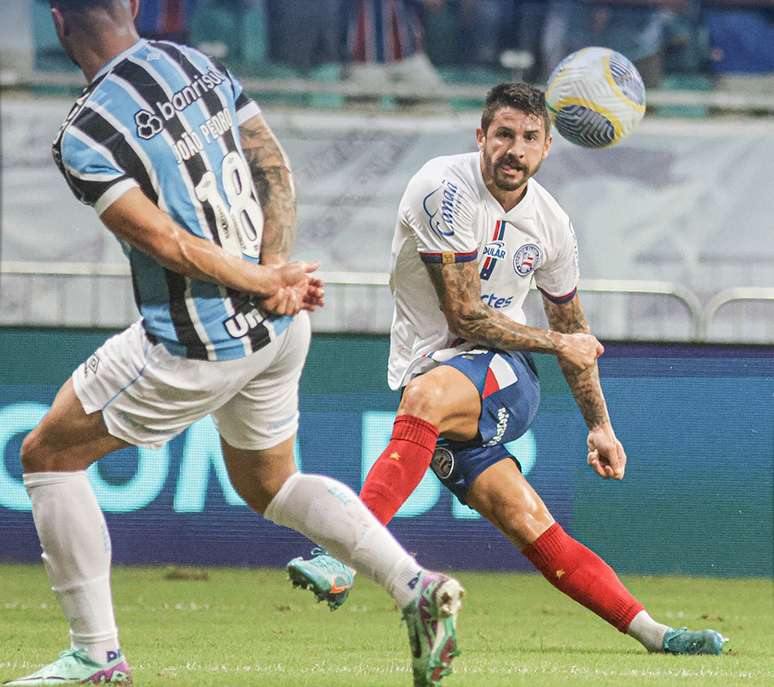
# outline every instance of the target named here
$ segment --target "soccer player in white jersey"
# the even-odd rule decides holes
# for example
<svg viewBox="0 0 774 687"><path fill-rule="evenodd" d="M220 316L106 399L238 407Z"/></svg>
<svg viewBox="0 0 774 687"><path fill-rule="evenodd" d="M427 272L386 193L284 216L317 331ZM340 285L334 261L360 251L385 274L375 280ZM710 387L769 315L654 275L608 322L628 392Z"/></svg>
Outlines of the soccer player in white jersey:
<svg viewBox="0 0 774 687"><path fill-rule="evenodd" d="M531 351L555 354L588 427L588 464L602 479L623 479L627 456L613 429L599 379L597 360L604 348L590 332L576 289L579 280L576 241L569 218L550 194L533 178L551 149L550 121L542 92L522 83L501 84L490 91L476 136L478 152L432 159L411 179L401 201L392 245L391 286L395 298L388 380L392 389L403 389L391 440L369 473L359 496L383 524L389 522L431 466L446 487L498 527L553 585L653 651L720 654L724 639L715 631L691 632L655 622L601 558L567 534L520 471L519 462L504 446L527 431L539 407L539 386ZM345 565L336 569L329 555L305 560L299 558L289 562L290 577L336 607L345 601L352 580ZM550 330L526 325L522 306L533 278L541 293ZM330 570L336 570L336 594L330 593Z"/></svg>
<svg viewBox="0 0 774 687"><path fill-rule="evenodd" d="M230 480L247 504L273 522L293 528L321 544L385 587L402 609L409 631L415 685L439 685L457 651L455 625L463 590L453 578L424 570L404 551L347 486L326 477L296 473L292 449L298 423L298 384L309 343L308 310L322 304L322 284L310 274L316 265L286 262L293 239L295 218L293 188L283 153L254 103L229 72L196 50L171 43L140 40L133 26L139 0L52 0L52 13L59 39L90 82L64 122L54 144L54 157L74 193L98 212L103 222L121 241L131 264L136 300L143 319L107 342L62 386L47 416L22 442L24 479L51 584L70 626L70 648L52 663L30 675L5 683L11 687L91 683L131 684L131 671L121 651L110 597L110 536L85 472L90 463L115 450L130 446L158 447L208 413L216 420Z"/></svg>

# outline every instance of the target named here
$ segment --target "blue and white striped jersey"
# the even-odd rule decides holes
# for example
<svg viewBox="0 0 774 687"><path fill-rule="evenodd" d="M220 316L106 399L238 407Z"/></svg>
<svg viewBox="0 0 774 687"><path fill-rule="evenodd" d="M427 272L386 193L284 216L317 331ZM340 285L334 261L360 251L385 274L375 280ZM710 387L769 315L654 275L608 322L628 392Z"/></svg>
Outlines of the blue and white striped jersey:
<svg viewBox="0 0 774 687"><path fill-rule="evenodd" d="M232 254L254 263L260 260L263 215L239 138L239 125L261 111L227 70L193 48L167 42L140 40L103 67L77 100L52 145L55 160L76 197L102 214L113 202L135 186L191 234L214 242ZM188 278L167 269L131 245L122 246L130 261L136 302L149 338L162 343L173 354L195 359L224 360L242 357L264 346L273 336L286 328L290 318L265 318L248 295L208 282Z"/></svg>

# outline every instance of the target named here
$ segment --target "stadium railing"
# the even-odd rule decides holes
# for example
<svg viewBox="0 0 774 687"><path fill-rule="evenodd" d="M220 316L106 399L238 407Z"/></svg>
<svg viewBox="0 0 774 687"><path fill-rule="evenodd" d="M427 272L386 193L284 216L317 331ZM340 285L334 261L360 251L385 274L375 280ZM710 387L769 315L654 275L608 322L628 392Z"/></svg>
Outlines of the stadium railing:
<svg viewBox="0 0 774 687"><path fill-rule="evenodd" d="M441 102L478 108L483 103L484 91L481 85L446 84L442 91L423 90L413 84L388 83L371 86L344 81L335 82L301 78L242 78L242 84L250 94L303 99L302 104L321 104L317 96L339 96L339 106L351 104L348 99L354 99L357 104L362 106L364 101L377 106L385 99L401 98L402 108L410 108L412 103L418 106ZM648 108L663 108L673 113L672 108L702 108L719 113L733 113L774 114L774 94L759 91L745 92L648 89ZM0 89L63 89L77 93L83 88L83 77L78 73L38 71L30 72L2 71L0 75ZM337 103L324 102L329 105Z"/></svg>
<svg viewBox="0 0 774 687"><path fill-rule="evenodd" d="M698 332L700 340L709 340L712 336L712 326L721 308L731 305L749 304L753 303L758 305L767 304L770 308L774 301L774 288L758 287L735 287L725 289L713 295L704 307L701 318ZM715 334L723 337L726 332L719 332ZM742 317L748 313L741 313Z"/></svg>
<svg viewBox="0 0 774 687"><path fill-rule="evenodd" d="M3 261L0 265L0 273L5 284L3 301L0 307L0 321L3 325L116 327L124 326L136 318L128 267L122 264L64 263L55 264L27 261ZM589 317L600 336L611 339L647 339L698 341L705 340L708 327L707 311L696 294L683 285L669 281L586 279L579 283ZM314 316L317 331L384 334L389 331L392 308L387 273L341 272L323 272L327 293L327 307ZM525 307L529 321L544 322L540 297L533 288ZM96 288L96 281L104 285L105 280L113 280L113 289ZM774 290L759 289L764 293L774 301ZM719 306L729 301L725 300L709 314L710 321ZM749 297L748 290L735 290Z"/></svg>

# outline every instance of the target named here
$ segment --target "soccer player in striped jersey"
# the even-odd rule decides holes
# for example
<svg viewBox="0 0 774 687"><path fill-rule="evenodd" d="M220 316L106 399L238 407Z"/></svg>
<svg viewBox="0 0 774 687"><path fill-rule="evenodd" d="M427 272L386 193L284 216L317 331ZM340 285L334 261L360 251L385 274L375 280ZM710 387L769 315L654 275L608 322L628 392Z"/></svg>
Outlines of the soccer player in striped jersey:
<svg viewBox="0 0 774 687"><path fill-rule="evenodd" d="M277 524L291 527L323 545L386 588L402 609L408 627L416 685L439 685L456 653L456 618L464 591L456 580L421 568L345 485L320 475L300 475L295 468L293 446L298 424L298 385L311 333L306 311L323 304L322 283L312 275L317 265L287 262L293 240L295 218L293 185L283 152L251 99L227 70L194 49L171 43L140 40L133 26L140 0L50 0L59 40L90 82L67 117L54 142L54 158L76 197L95 208L105 226L120 239L129 260L140 321L104 343L62 386L48 414L22 443L24 478L50 581L70 626L70 649L34 674L5 683L12 687L90 683L131 684L132 674L119 645L110 592L110 535L84 470L107 453L129 446L159 448L201 417L211 414L218 428L225 461L233 486L250 507Z"/></svg>
<svg viewBox="0 0 774 687"><path fill-rule="evenodd" d="M691 632L655 622L602 559L564 531L520 471L518 460L504 446L527 432L539 407L539 385L531 351L555 354L588 428L588 464L601 478L623 479L627 456L614 431L600 383L597 360L604 350L589 328L577 293L578 269L576 241L569 218L546 189L533 178L551 147L550 123L543 92L522 83L498 85L489 93L477 134L478 152L430 159L410 181L400 203L392 247L391 285L395 299L388 377L392 389L404 388L390 442L368 473L360 497L382 523L388 523L419 483L429 466L460 501L476 509L502 531L554 586L651 650L675 653L720 653L725 639L716 631ZM310 587L334 607L345 601L347 570L324 554L308 561L298 558L288 563L292 580ZM533 278L542 295L550 330L526 326L523 305ZM338 574L337 594L329 593L329 570Z"/></svg>

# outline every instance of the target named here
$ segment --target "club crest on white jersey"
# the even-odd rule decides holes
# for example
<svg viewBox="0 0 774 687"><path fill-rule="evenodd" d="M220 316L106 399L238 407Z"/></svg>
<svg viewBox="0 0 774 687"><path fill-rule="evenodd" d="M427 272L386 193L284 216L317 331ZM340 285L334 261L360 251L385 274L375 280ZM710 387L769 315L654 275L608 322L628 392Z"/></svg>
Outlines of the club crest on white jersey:
<svg viewBox="0 0 774 687"><path fill-rule="evenodd" d="M540 247L532 242L521 246L514 254L513 263L513 267L516 273L522 277L526 277L530 275L539 267L542 255Z"/></svg>

